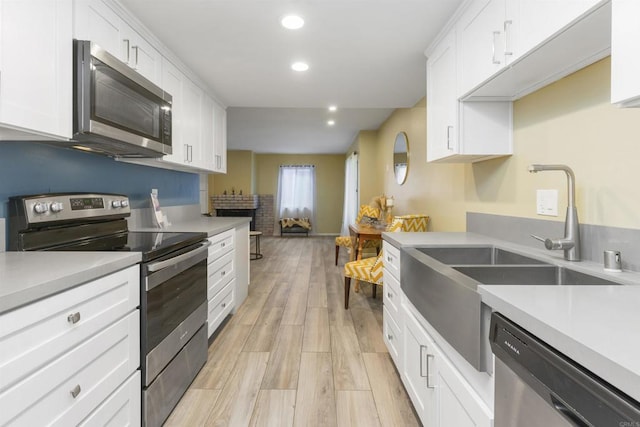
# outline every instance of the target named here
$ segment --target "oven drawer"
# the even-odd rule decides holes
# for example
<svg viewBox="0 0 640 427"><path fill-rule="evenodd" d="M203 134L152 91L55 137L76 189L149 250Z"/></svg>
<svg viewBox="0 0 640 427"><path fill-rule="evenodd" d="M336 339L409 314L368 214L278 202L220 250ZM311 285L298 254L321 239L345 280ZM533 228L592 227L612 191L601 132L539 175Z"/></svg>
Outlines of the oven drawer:
<svg viewBox="0 0 640 427"><path fill-rule="evenodd" d="M104 426L123 426L136 427L141 425L141 378L140 371L136 370L134 374L121 386L113 393L88 417L80 424L81 427Z"/></svg>
<svg viewBox="0 0 640 427"><path fill-rule="evenodd" d="M209 260L213 260L230 251L235 248L234 242L235 230L231 229L208 238L208 239L211 244L208 250L208 256Z"/></svg>
<svg viewBox="0 0 640 427"><path fill-rule="evenodd" d="M212 299L208 303L208 336L212 335L224 319L231 311L234 305L234 300L235 280L233 280L228 284Z"/></svg>
<svg viewBox="0 0 640 427"><path fill-rule="evenodd" d="M140 360L139 331L139 311L137 310L117 322L76 347L0 394L0 426L9 423L28 426L42 425L45 420L49 425L66 426L76 425L95 409L137 369Z"/></svg>
<svg viewBox="0 0 640 427"><path fill-rule="evenodd" d="M223 256L217 260L209 264L207 268L208 270L208 290L207 295L209 299L213 298L225 285L235 277L234 260L234 253L232 252Z"/></svg>
<svg viewBox="0 0 640 427"><path fill-rule="evenodd" d="M134 266L4 314L0 316L0 376L0 392L79 344L133 310L139 305L139 266Z"/></svg>

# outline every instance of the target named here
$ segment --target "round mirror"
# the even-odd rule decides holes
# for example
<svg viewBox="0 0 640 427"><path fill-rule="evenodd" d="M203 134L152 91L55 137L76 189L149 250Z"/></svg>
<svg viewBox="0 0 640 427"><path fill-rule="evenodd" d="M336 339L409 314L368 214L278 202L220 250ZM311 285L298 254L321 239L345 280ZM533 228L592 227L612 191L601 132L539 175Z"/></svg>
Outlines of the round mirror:
<svg viewBox="0 0 640 427"><path fill-rule="evenodd" d="M399 132L396 137L394 145L393 159L395 179L398 184L401 185L406 181L409 165L409 145L407 136L405 132Z"/></svg>

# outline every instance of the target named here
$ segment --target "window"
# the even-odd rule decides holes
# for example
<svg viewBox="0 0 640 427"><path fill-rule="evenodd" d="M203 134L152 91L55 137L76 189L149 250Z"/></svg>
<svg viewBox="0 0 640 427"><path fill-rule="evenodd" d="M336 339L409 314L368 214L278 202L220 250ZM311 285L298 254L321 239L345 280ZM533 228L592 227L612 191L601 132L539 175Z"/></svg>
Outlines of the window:
<svg viewBox="0 0 640 427"><path fill-rule="evenodd" d="M305 217L310 219L312 226L315 226L315 209L316 189L315 166L311 165L281 165L279 172L277 203L276 211L278 215L277 221L281 218L301 218Z"/></svg>

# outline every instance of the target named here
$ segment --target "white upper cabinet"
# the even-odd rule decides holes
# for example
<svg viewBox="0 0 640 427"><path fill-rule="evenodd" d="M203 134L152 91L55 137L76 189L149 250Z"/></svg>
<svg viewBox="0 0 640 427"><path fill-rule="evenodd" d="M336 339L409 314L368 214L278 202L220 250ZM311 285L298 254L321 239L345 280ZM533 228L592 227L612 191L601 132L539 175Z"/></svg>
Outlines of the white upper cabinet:
<svg viewBox="0 0 640 427"><path fill-rule="evenodd" d="M182 131L183 127L182 123L183 111L182 99L183 101L182 90L183 82L186 78L183 73L178 70L172 63L163 58L162 71L162 76L161 87L172 96L172 105L171 109L172 117L172 154L164 156L164 159L175 162L182 162L184 158L182 152L178 149L182 147L183 142Z"/></svg>
<svg viewBox="0 0 640 427"><path fill-rule="evenodd" d="M0 4L0 139L70 139L72 131L72 0L2 0ZM22 132L34 133L29 135Z"/></svg>
<svg viewBox="0 0 640 427"><path fill-rule="evenodd" d="M198 86L186 77L183 83L183 102L184 114L182 120L182 128L183 148L185 156L185 162L190 165L200 168L205 168L205 162L202 157L202 121L201 110L204 93Z"/></svg>
<svg viewBox="0 0 640 427"><path fill-rule="evenodd" d="M640 0L613 0L612 9L612 22L611 89L611 102L624 107L640 107L640 26L637 21L640 16Z"/></svg>
<svg viewBox="0 0 640 427"><path fill-rule="evenodd" d="M456 65L455 32L451 31L438 45L429 57L427 64L427 124L427 143L427 161L437 160L457 153L457 106L458 102L456 94Z"/></svg>
<svg viewBox="0 0 640 427"><path fill-rule="evenodd" d="M225 108L218 103L214 103L214 166L213 171L221 173L226 173L227 166L227 113Z"/></svg>
<svg viewBox="0 0 640 427"><path fill-rule="evenodd" d="M606 56L610 49L611 8L609 0L472 0L455 25L458 35L458 61L460 65L460 80L458 88L458 97L464 100L515 100Z"/></svg>
<svg viewBox="0 0 640 427"><path fill-rule="evenodd" d="M121 18L107 5L101 0L75 1L74 38L92 41L134 69L156 85L160 86L162 77L162 55Z"/></svg>
<svg viewBox="0 0 640 427"><path fill-rule="evenodd" d="M437 44L429 55L427 63L427 161L454 162L474 162L512 154L512 106L510 102L482 102L464 103L459 101L456 95L456 77L459 73L456 52L456 33L452 30Z"/></svg>
<svg viewBox="0 0 640 427"><path fill-rule="evenodd" d="M458 52L460 60L460 67L459 74L460 80L459 95L465 94L502 68L508 63L513 52L506 49L510 38L509 32L513 23L512 17L506 17L506 0L477 0L472 3L457 23L458 43Z"/></svg>
<svg viewBox="0 0 640 427"><path fill-rule="evenodd" d="M210 97L205 94L202 98L201 111L201 122L202 126L201 131L201 142L202 164L207 169L214 170L215 166L214 128L214 102Z"/></svg>

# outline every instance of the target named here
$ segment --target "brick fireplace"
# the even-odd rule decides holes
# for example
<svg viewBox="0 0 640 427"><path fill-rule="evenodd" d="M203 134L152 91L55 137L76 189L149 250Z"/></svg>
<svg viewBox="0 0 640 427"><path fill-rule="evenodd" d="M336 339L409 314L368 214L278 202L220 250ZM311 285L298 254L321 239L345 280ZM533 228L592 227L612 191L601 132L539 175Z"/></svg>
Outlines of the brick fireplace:
<svg viewBox="0 0 640 427"><path fill-rule="evenodd" d="M274 230L274 199L273 195L213 195L211 198L211 204L217 215L221 217L230 216L251 217L252 219L250 226L250 230L262 231L264 235L271 236Z"/></svg>

